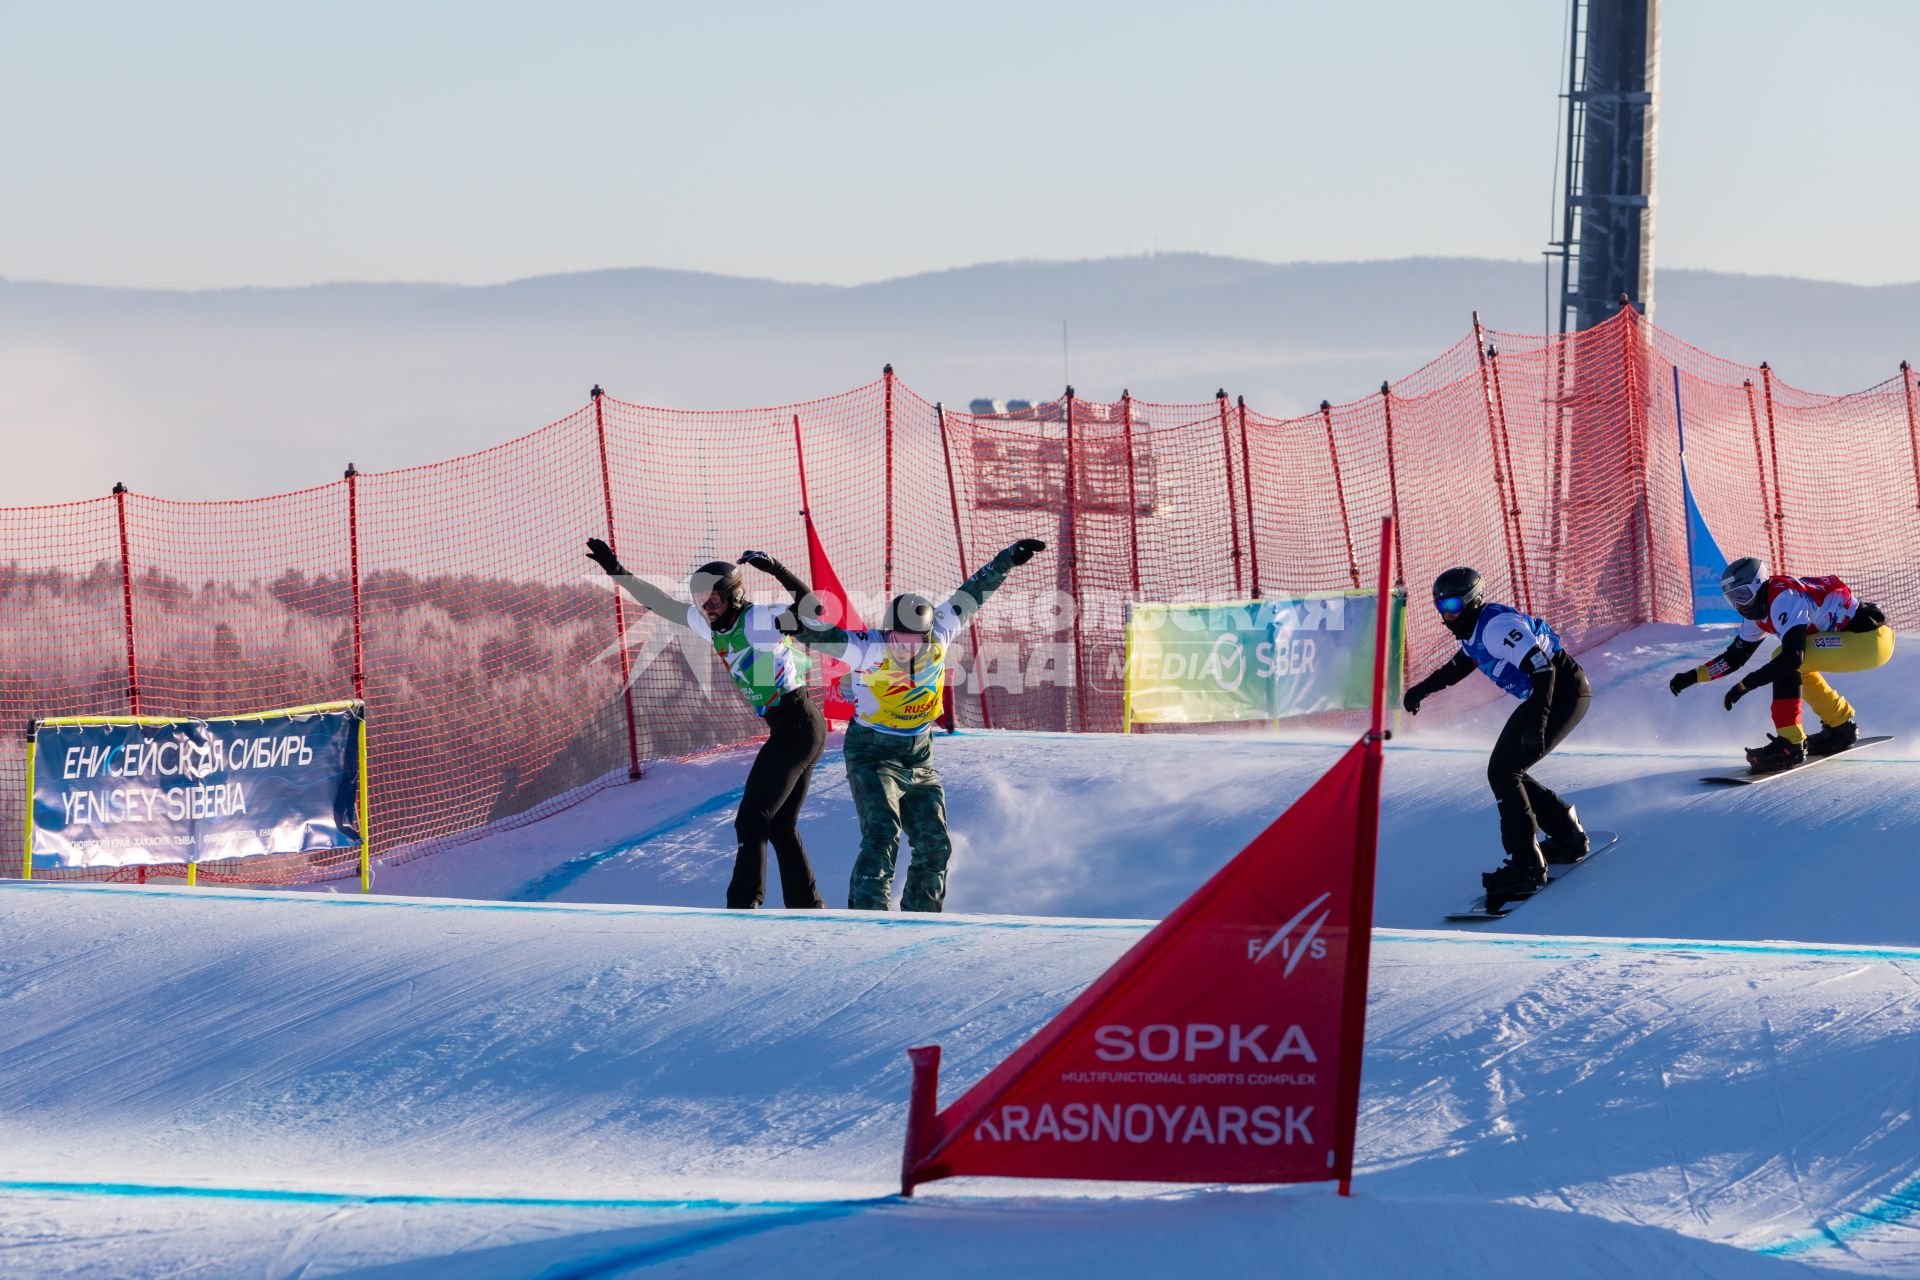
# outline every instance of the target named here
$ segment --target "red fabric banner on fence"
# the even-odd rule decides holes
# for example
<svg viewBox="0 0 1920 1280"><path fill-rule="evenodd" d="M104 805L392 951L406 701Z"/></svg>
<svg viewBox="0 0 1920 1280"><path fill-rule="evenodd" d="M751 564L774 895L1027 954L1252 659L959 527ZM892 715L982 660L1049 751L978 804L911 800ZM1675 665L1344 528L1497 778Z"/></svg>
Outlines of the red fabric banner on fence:
<svg viewBox="0 0 1920 1280"><path fill-rule="evenodd" d="M1378 740L1362 739L1298 801L1020 1049L936 1118L930 1114L935 1050L916 1050L916 1110L911 1119L902 1188L954 1175L982 1175L1115 1180L1268 1183L1345 1179L1352 1165L1353 1110L1357 1108L1360 1039L1346 1022L1364 1015L1365 969L1349 963L1349 946L1363 945L1370 917L1370 892L1356 895L1358 860L1373 858L1380 775Z"/></svg>

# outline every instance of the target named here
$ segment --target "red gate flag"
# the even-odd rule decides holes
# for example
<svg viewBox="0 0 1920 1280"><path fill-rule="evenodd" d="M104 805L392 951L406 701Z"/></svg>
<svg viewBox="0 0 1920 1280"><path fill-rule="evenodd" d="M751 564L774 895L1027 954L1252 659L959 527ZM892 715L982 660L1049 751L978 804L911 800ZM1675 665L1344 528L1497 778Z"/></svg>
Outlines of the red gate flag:
<svg viewBox="0 0 1920 1280"><path fill-rule="evenodd" d="M833 569L809 512L803 512L810 564L810 584L823 606L822 620L829 624L852 630L864 629L864 624ZM841 680L850 670L846 663L825 654L817 654L827 689L824 710L825 718L832 722L845 723L853 718L855 708L842 691Z"/></svg>
<svg viewBox="0 0 1920 1280"><path fill-rule="evenodd" d="M1279 1183L1339 1179L1344 1194L1350 1185L1358 1103L1380 785L1391 521L1383 524L1373 727L1303 796L1042 1029L945 1111L935 1114L939 1048L911 1049L915 1072L902 1179L903 1195L922 1182L960 1175L1179 1182Z"/></svg>
<svg viewBox="0 0 1920 1280"><path fill-rule="evenodd" d="M852 630L864 629L864 625L832 566L812 518L807 488L803 445L798 414L794 414L793 425L802 509L809 561L809 582L822 606L821 618L826 624ZM853 718L856 709L840 688L842 679L851 670L846 664L832 657L822 654L817 656L826 686L824 716L830 722L844 724Z"/></svg>

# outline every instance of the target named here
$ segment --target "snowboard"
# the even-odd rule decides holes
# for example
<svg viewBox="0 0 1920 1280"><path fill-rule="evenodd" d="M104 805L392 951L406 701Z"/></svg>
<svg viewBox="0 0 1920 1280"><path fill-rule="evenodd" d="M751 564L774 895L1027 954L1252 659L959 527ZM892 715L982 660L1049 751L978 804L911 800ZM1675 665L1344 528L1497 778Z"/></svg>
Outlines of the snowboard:
<svg viewBox="0 0 1920 1280"><path fill-rule="evenodd" d="M1569 864L1549 864L1547 885L1530 897L1510 900L1499 911L1488 911L1485 893L1480 894L1464 907L1443 917L1448 922L1488 921L1502 919L1579 868L1591 863L1598 856L1620 842L1617 833L1606 831L1588 831L1590 848L1587 854L1577 862Z"/></svg>
<svg viewBox="0 0 1920 1280"><path fill-rule="evenodd" d="M1864 747L1892 741L1892 734L1859 738L1851 748L1822 757L1811 757L1801 764L1778 770L1756 772L1751 767L1731 774L1708 776L1701 779L1704 783L1722 785L1755 785L1777 778L1796 774Z"/></svg>

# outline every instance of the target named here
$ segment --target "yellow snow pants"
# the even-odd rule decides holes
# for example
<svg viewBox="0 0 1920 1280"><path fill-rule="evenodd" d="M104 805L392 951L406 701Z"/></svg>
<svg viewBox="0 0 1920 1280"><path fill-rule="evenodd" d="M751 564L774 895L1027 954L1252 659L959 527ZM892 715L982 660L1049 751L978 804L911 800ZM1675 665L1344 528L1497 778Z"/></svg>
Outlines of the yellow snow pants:
<svg viewBox="0 0 1920 1280"><path fill-rule="evenodd" d="M1875 669L1886 664L1894 653L1895 633L1889 624L1870 632L1815 633L1808 636L1800 671L1800 695L1818 716L1824 726L1840 725L1853 718L1854 710L1850 703L1828 684L1821 673L1853 673Z"/></svg>

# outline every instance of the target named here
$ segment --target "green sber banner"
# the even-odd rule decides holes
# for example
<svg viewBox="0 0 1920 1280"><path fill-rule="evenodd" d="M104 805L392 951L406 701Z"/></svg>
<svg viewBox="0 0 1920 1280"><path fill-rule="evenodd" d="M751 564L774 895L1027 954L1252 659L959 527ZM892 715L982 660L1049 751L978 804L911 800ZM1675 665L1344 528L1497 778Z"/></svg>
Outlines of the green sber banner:
<svg viewBox="0 0 1920 1280"><path fill-rule="evenodd" d="M1363 710L1370 706L1377 597L1372 592L1348 591L1224 603L1135 603L1129 606L1126 628L1126 724L1200 724L1271 720L1330 711ZM1405 622L1405 592L1395 589L1390 601L1387 704L1397 706L1401 694Z"/></svg>

